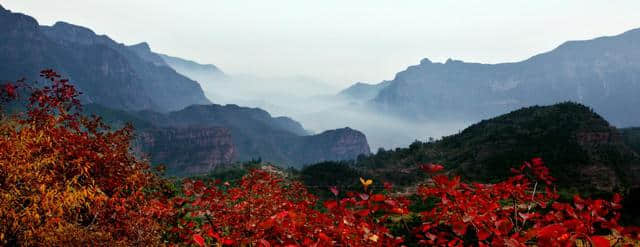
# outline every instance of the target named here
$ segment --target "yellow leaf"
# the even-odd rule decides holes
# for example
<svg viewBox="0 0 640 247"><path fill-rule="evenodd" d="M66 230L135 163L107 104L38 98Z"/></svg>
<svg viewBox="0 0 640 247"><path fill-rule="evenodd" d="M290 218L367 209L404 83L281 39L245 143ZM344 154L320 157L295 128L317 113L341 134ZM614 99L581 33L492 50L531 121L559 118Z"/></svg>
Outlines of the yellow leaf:
<svg viewBox="0 0 640 247"><path fill-rule="evenodd" d="M364 185L362 186L367 187L373 183L373 180L369 179L366 180L361 177L360 178L360 182Z"/></svg>
<svg viewBox="0 0 640 247"><path fill-rule="evenodd" d="M374 242L377 242L379 237L375 234L374 234L370 236L369 239L370 240Z"/></svg>

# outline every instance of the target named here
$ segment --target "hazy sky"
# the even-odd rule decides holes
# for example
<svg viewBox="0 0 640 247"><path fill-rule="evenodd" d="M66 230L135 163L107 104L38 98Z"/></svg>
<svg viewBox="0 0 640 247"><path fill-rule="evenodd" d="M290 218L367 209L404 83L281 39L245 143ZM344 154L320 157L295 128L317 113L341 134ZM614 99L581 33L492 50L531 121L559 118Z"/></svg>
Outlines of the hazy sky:
<svg viewBox="0 0 640 247"><path fill-rule="evenodd" d="M392 78L396 73L426 57L434 61L443 61L450 57L467 61L493 63L523 60L537 53L548 51L566 40L587 39L599 36L617 34L640 26L640 0L522 0L428 1L325 0L319 1L293 0L286 1L268 0L244 1L184 0L180 1L150 0L50 0L46 1L26 0L0 0L1 4L6 8L33 16L42 24L50 25L59 20L88 27L100 34L106 34L118 41L130 44L147 41L155 51L217 65L226 72L232 74L254 74L262 76L279 76L300 75L316 78L343 88L355 81L377 82Z"/></svg>

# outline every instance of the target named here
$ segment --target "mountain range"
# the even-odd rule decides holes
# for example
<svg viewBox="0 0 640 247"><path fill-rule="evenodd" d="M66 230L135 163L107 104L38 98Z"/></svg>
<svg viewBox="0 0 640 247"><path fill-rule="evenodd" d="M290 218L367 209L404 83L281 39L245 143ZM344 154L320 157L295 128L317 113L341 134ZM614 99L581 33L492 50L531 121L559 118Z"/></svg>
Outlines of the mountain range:
<svg viewBox="0 0 640 247"><path fill-rule="evenodd" d="M592 108L616 126L640 126L640 107L630 107L640 105L640 36L640 29L635 29L615 36L598 38L591 40L566 42L552 51L534 56L524 61L511 63L491 64L471 63L450 59L443 63L436 63L425 58L418 64L396 74L394 79L376 84L368 84L358 83L342 91L340 95L348 97L365 105L376 112L400 116L412 120L450 120L475 121L506 113L519 108L538 104L545 105L568 101L578 102Z"/></svg>
<svg viewBox="0 0 640 247"><path fill-rule="evenodd" d="M135 146L140 155L147 155L153 163L164 163L172 174L203 173L220 165L255 159L260 159L284 166L295 166L327 160L352 159L362 154L369 154L369 147L365 135L348 127L311 135L297 122L287 117L273 117L263 109L214 104L205 96L198 78L226 78L225 74L214 65L203 65L192 61L153 52L147 42L127 46L117 42L105 35L97 35L90 29L60 21L51 26L42 26L32 17L7 10L0 6L0 74L0 81L14 81L20 78L27 78L30 83L41 69L51 68L72 82L82 94L81 98L87 112L103 116L107 121L118 126L130 121L137 128Z"/></svg>

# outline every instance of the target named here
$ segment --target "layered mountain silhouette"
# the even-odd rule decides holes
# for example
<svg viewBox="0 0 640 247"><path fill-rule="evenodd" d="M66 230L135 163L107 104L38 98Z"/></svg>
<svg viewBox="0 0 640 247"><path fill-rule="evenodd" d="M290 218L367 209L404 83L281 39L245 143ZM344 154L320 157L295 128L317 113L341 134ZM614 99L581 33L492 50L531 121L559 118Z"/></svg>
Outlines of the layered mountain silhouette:
<svg viewBox="0 0 640 247"><path fill-rule="evenodd" d="M640 29L635 29L616 36L596 38L592 40L567 42L552 51L535 56L522 62L494 64L469 63L450 59L443 63L436 63L424 58L420 63L396 74L393 80L374 85L356 84L341 93L365 102L372 109L380 112L399 115L414 120L432 120L445 119L478 121L523 107L539 104L552 104L565 101L579 102L592 108L616 126L640 126L640 107L631 107L640 105L640 34Z"/></svg>
<svg viewBox="0 0 640 247"><path fill-rule="evenodd" d="M132 122L136 130L135 150L141 155L148 155L154 164L162 163L166 165L170 173L181 175L207 172L219 165L254 159L258 159L284 166L296 166L328 160L352 159L362 154L369 154L369 146L365 137L361 132L347 128L328 131L312 136L298 122L286 117L273 117L264 110L233 105L214 105L206 98L200 85L195 79L200 75L204 78L225 78L224 73L214 65L205 65L181 58L155 53L146 42L128 46L117 42L104 35L98 35L87 28L59 21L54 26L41 26L33 17L0 8L0 81L12 81L25 77L30 82L38 78L39 69L50 68L67 78L83 93L81 98L87 112L102 116L110 123L117 126ZM189 78L181 73L187 73L193 78Z"/></svg>

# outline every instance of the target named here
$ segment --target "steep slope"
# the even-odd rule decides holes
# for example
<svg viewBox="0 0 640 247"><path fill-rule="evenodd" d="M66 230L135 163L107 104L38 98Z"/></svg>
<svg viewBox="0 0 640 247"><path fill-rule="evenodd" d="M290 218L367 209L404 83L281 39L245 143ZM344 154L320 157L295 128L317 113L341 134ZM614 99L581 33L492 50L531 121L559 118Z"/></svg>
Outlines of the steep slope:
<svg viewBox="0 0 640 247"><path fill-rule="evenodd" d="M0 9L0 45L0 80L13 80L24 77L32 80L37 78L38 71L45 68L52 68L75 83L79 90L84 93L82 100L87 103L96 103L118 109L131 110L150 109L163 112L180 109L192 104L204 104L209 103L198 83L179 74L168 66L151 62L137 55L133 50L102 35L98 35L86 28L62 22L57 23L51 27L38 25L36 20L28 16Z"/></svg>
<svg viewBox="0 0 640 247"><path fill-rule="evenodd" d="M468 63L449 59L444 63L434 63L424 58L419 65L411 66L404 71L397 73L393 80L381 84L388 84L369 103L370 107L391 114L396 114L412 119L451 119L476 121L508 112L519 108L537 104L552 104L565 101L575 101L589 106L617 126L640 126L640 108L630 108L625 106L640 104L640 61L640 29L635 29L616 36L599 38L591 40L566 42L550 52L538 55L524 61L515 63L489 64Z"/></svg>
<svg viewBox="0 0 640 247"><path fill-rule="evenodd" d="M559 179L558 183L562 188L592 193L614 191L632 187L640 187L640 156L625 144L619 131L600 116L585 106L574 103L563 103L550 106L537 106L525 108L494 118L477 123L459 133L434 142L415 142L407 148L383 151L368 157L361 157L350 165L366 175L384 181L390 181L400 185L411 185L426 178L418 168L419 164L430 162L442 163L451 172L460 174L469 179L484 181L493 181L502 179L509 175L509 168L519 166L522 162L535 157L541 157L551 169L552 174Z"/></svg>

